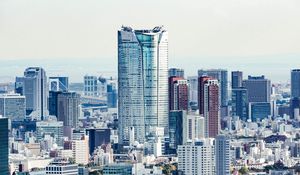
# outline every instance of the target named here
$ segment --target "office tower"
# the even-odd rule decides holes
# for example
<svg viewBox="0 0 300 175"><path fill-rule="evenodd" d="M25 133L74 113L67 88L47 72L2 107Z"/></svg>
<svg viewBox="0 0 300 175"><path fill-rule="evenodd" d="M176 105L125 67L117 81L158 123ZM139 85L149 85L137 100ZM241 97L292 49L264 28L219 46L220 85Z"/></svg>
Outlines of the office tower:
<svg viewBox="0 0 300 175"><path fill-rule="evenodd" d="M105 145L109 144L110 142L111 130L109 129L86 129L87 134L89 137L89 153L92 154L93 154L94 150L98 148L100 146L104 144Z"/></svg>
<svg viewBox="0 0 300 175"><path fill-rule="evenodd" d="M9 173L9 148L8 135L9 131L8 126L8 118L2 117L0 114L0 150L1 154L0 159L0 175L8 175Z"/></svg>
<svg viewBox="0 0 300 175"><path fill-rule="evenodd" d="M184 70L183 69L175 68L170 68L168 72L170 73L168 73L169 77L174 77L172 76L184 78Z"/></svg>
<svg viewBox="0 0 300 175"><path fill-rule="evenodd" d="M290 98L290 103L289 105L291 117L294 119L297 119L298 115L299 117L300 102L300 98L296 97L295 97L291 99Z"/></svg>
<svg viewBox="0 0 300 175"><path fill-rule="evenodd" d="M291 117L295 119L299 116L300 100L300 69L295 69L291 70L291 94L290 107L290 111Z"/></svg>
<svg viewBox="0 0 300 175"><path fill-rule="evenodd" d="M238 88L236 89L232 89L232 116L239 116L240 118L241 119L245 121L248 119L248 98L247 89L243 88Z"/></svg>
<svg viewBox="0 0 300 175"><path fill-rule="evenodd" d="M78 175L78 165L76 164L74 164L67 160L61 159L56 159L47 166L46 167L46 174L49 175L65 174L66 175Z"/></svg>
<svg viewBox="0 0 300 175"><path fill-rule="evenodd" d="M52 91L68 91L69 89L69 78L67 77L63 77L57 76L59 77L49 77L49 90Z"/></svg>
<svg viewBox="0 0 300 175"><path fill-rule="evenodd" d="M298 99L300 96L300 69L295 69L291 70L291 97L293 98L297 97Z"/></svg>
<svg viewBox="0 0 300 175"><path fill-rule="evenodd" d="M265 118L269 118L267 117L271 115L271 103L265 102L257 102L253 103L249 103L249 120L250 118L252 122L260 121Z"/></svg>
<svg viewBox="0 0 300 175"><path fill-rule="evenodd" d="M46 73L43 68L39 67L28 67L24 72L24 76L22 77L16 77L16 85L15 83L16 92L26 97L26 113L31 116L31 118L39 120L44 120L48 115L48 96L49 92L47 84L47 80Z"/></svg>
<svg viewBox="0 0 300 175"><path fill-rule="evenodd" d="M169 154L176 154L176 150L178 145L182 145L183 143L183 121L186 117L187 116L187 112L186 111L178 110L173 110L175 111L170 111L169 116L169 150L171 150Z"/></svg>
<svg viewBox="0 0 300 175"><path fill-rule="evenodd" d="M243 88L244 86L247 90L248 94L248 101L251 102L270 102L271 90L271 84L270 80L266 79L265 80L265 76L248 76L248 79L243 81Z"/></svg>
<svg viewBox="0 0 300 175"><path fill-rule="evenodd" d="M239 71L232 71L231 76L231 85L232 89L234 89L242 87L243 77L243 72Z"/></svg>
<svg viewBox="0 0 300 175"><path fill-rule="evenodd" d="M80 101L80 95L74 92L63 92L57 95L57 119L64 122L64 126L69 126L73 128L77 128L78 126L78 121L80 113L80 107L79 109Z"/></svg>
<svg viewBox="0 0 300 175"><path fill-rule="evenodd" d="M190 76L192 77L188 77L187 79L190 86L189 87L189 101L191 105L191 107L193 110L198 108L198 77L196 76Z"/></svg>
<svg viewBox="0 0 300 175"><path fill-rule="evenodd" d="M45 135L49 135L54 137L55 142L59 145L62 145L62 143L61 141L63 137L63 122L57 121L38 121L40 122L36 122L36 128L37 140L40 141L44 138Z"/></svg>
<svg viewBox="0 0 300 175"><path fill-rule="evenodd" d="M80 139L76 140L72 140L72 147L73 157L76 163L78 164L87 165L89 162L89 140L87 136L84 136Z"/></svg>
<svg viewBox="0 0 300 175"><path fill-rule="evenodd" d="M1 115L8 118L12 121L22 121L24 120L26 115L26 111L25 96L21 96L20 94L0 94L0 115Z"/></svg>
<svg viewBox="0 0 300 175"><path fill-rule="evenodd" d="M178 146L178 170L183 171L183 174L190 175L214 175L215 173L215 152L214 139L210 138L205 138L207 139L198 140L194 142L183 145Z"/></svg>
<svg viewBox="0 0 300 175"><path fill-rule="evenodd" d="M169 110L188 110L188 92L189 86L187 82L187 81L180 77L176 77L172 76L174 77L169 77Z"/></svg>
<svg viewBox="0 0 300 175"><path fill-rule="evenodd" d="M221 112L221 116L222 118L228 115L227 112L228 114L228 74L227 70L221 69L206 69L208 70L200 69L202 70L198 70L198 77L204 76L208 76L214 78L212 79L217 79L220 85L219 84L219 88L220 94L219 92L220 100Z"/></svg>
<svg viewBox="0 0 300 175"><path fill-rule="evenodd" d="M87 96L92 96L96 97L99 96L98 91L98 80L97 76L95 76L85 75L84 78L84 95Z"/></svg>
<svg viewBox="0 0 300 175"><path fill-rule="evenodd" d="M61 91L49 91L49 103L48 101L49 107L48 106L49 111L49 115L56 116L56 118L58 114L57 111L58 106L57 104L58 94L60 94L63 92Z"/></svg>
<svg viewBox="0 0 300 175"><path fill-rule="evenodd" d="M219 134L220 128L220 105L219 91L220 93L218 80L213 80L212 78L205 76L201 76L203 77L199 77L199 83L198 81L199 89L199 111L200 115L203 115L205 119L205 136L208 137L214 137Z"/></svg>
<svg viewBox="0 0 300 175"><path fill-rule="evenodd" d="M116 84L114 83L110 83L108 84L107 85L107 104L108 108L116 108L117 106L117 93Z"/></svg>
<svg viewBox="0 0 300 175"><path fill-rule="evenodd" d="M119 144L128 144L129 140L129 128L134 126L136 140L142 143L145 141L145 137L149 134L150 127L161 127L165 128L165 134L168 133L168 65L168 32L161 27L156 27L151 30L134 30L129 27L122 27L122 29L118 31L118 102L119 128Z"/></svg>
<svg viewBox="0 0 300 175"><path fill-rule="evenodd" d="M216 175L230 175L230 166L231 162L230 153L230 139L228 136L222 135L218 135L216 138L215 145L216 153L215 151L216 157Z"/></svg>

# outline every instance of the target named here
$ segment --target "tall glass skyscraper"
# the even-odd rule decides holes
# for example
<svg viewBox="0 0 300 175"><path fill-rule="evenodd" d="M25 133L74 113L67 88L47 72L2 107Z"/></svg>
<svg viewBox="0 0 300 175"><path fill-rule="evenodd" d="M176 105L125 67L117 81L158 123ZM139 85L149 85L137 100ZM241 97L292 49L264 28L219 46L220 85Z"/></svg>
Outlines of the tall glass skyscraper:
<svg viewBox="0 0 300 175"><path fill-rule="evenodd" d="M42 120L49 115L48 108L48 101L49 89L48 89L46 73L44 69L40 67L28 67L24 72L24 77L16 77L16 85L15 83L16 92L26 97L26 111L27 115L30 115L32 119Z"/></svg>
<svg viewBox="0 0 300 175"><path fill-rule="evenodd" d="M293 98L298 97L299 99L300 95L300 69L293 69L291 72L291 97Z"/></svg>
<svg viewBox="0 0 300 175"><path fill-rule="evenodd" d="M122 27L122 29L118 31L118 87L119 85L118 93L119 137L120 144L126 144L129 140L129 128L134 127L136 141L144 142L146 137L150 132L151 127L165 127L165 134L168 134L168 32L161 27L156 27L151 30L134 30L129 27Z"/></svg>
<svg viewBox="0 0 300 175"><path fill-rule="evenodd" d="M8 118L3 118L5 117L0 116L0 150L1 154L0 159L0 175L8 175L9 173L9 161L8 156L9 158L9 152L8 133Z"/></svg>

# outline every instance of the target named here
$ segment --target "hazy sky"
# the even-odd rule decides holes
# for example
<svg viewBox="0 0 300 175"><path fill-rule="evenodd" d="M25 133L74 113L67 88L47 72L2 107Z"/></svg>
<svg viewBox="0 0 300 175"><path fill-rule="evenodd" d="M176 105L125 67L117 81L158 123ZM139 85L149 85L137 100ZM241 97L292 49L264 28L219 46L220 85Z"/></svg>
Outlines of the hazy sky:
<svg viewBox="0 0 300 175"><path fill-rule="evenodd" d="M153 0L149 1L141 0L0 0L0 77L12 77L22 72L26 66L39 65L48 68L50 74L65 74L71 76L72 81L81 81L81 75L97 72L101 74L116 73L117 59L117 31L121 25L128 25L134 28L151 28L157 25L164 25L169 32L169 52L170 66L181 67L185 68L188 75L196 74L197 68L220 67L244 70L249 74L265 74L276 81L289 79L289 72L290 68L300 67L300 0L186 0L182 1L168 0Z"/></svg>

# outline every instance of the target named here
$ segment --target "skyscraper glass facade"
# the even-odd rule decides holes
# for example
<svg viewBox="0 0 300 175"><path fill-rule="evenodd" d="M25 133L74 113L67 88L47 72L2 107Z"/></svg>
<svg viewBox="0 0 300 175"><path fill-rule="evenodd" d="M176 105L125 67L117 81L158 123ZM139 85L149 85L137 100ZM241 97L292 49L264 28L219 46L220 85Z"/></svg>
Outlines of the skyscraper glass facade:
<svg viewBox="0 0 300 175"><path fill-rule="evenodd" d="M120 143L128 142L129 138L129 127L135 127L135 137L138 141L143 142L146 135L150 134L150 127L165 127L165 133L168 133L168 36L167 32L160 27L156 27L151 30L134 30L129 27L123 27L122 30L118 31L118 86L119 111L120 131Z"/></svg>

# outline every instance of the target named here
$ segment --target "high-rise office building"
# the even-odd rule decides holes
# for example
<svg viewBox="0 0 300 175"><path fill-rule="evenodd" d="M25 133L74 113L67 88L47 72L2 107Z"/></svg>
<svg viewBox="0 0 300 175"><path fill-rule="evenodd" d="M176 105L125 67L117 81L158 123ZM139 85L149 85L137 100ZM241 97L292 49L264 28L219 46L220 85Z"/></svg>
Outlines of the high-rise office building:
<svg viewBox="0 0 300 175"><path fill-rule="evenodd" d="M116 84L114 83L110 83L108 84L107 85L107 104L108 108L116 108L117 106L117 93Z"/></svg>
<svg viewBox="0 0 300 175"><path fill-rule="evenodd" d="M118 31L118 100L119 130L119 143L124 144L128 144L130 127L134 127L136 141L143 143L145 140L146 135L150 134L150 127L161 127L165 128L165 134L168 133L168 69L168 32L161 27L156 27L151 30L134 30L129 27L122 27L122 29Z"/></svg>
<svg viewBox="0 0 300 175"><path fill-rule="evenodd" d="M188 77L187 79L190 86L189 87L189 101L192 109L194 108L198 108L198 77L196 76L190 76L192 77Z"/></svg>
<svg viewBox="0 0 300 175"><path fill-rule="evenodd" d="M26 69L24 73L24 77L16 77L16 85L15 83L16 92L26 97L26 111L27 115L29 115L34 119L41 120L45 119L48 115L49 114L48 109L48 99L49 89L48 89L46 73L43 68L39 67L30 67Z"/></svg>
<svg viewBox="0 0 300 175"><path fill-rule="evenodd" d="M96 97L99 96L98 91L98 80L97 76L95 76L85 75L84 78L84 95L87 96L92 96Z"/></svg>
<svg viewBox="0 0 300 175"><path fill-rule="evenodd" d="M110 143L111 129L86 129L87 134L89 137L89 153L92 154L93 154L94 150L98 148L100 146L104 144L105 145Z"/></svg>
<svg viewBox="0 0 300 175"><path fill-rule="evenodd" d="M245 121L248 119L248 98L247 89L243 88L235 88L237 89L232 89L232 116L239 116L240 118L241 119Z"/></svg>
<svg viewBox="0 0 300 175"><path fill-rule="evenodd" d="M202 69L198 70L198 77L205 76L205 75L213 78L218 80L220 85L220 95L221 101L220 106L223 107L227 107L228 105L228 74L227 70L223 69L210 69L204 70L206 69Z"/></svg>
<svg viewBox="0 0 300 175"><path fill-rule="evenodd" d="M191 175L215 175L215 152L214 139L210 138L205 138L207 139L196 140L198 141L188 143L178 146L178 170L182 171L184 173L182 174Z"/></svg>
<svg viewBox="0 0 300 175"><path fill-rule="evenodd" d="M8 175L9 173L9 144L8 140L9 136L8 135L9 131L8 126L8 118L2 117L0 114L0 150L1 154L0 159L0 175Z"/></svg>
<svg viewBox="0 0 300 175"><path fill-rule="evenodd" d="M243 81L243 88L244 86L247 90L248 96L248 101L251 102L270 102L271 92L271 84L270 80L266 79L265 80L265 76L248 76L248 79Z"/></svg>
<svg viewBox="0 0 300 175"><path fill-rule="evenodd" d="M60 94L63 92L61 91L49 91L49 103L48 101L49 107L48 106L49 111L49 115L56 116L57 118L57 107L58 109L57 100L58 94Z"/></svg>
<svg viewBox="0 0 300 175"><path fill-rule="evenodd" d="M298 118L296 117L300 115L299 113L300 105L300 69L295 69L291 70L291 92L290 109L290 113L292 118Z"/></svg>
<svg viewBox="0 0 300 175"><path fill-rule="evenodd" d="M179 68L170 68L168 72L169 72L168 75L169 73L169 77L175 76L178 77L184 78L184 70Z"/></svg>
<svg viewBox="0 0 300 175"><path fill-rule="evenodd" d="M26 113L26 109L25 96L21 96L20 94L0 94L0 115L1 115L8 118L12 121L22 121L25 119Z"/></svg>
<svg viewBox="0 0 300 175"><path fill-rule="evenodd" d="M63 131L63 122L57 121L40 121L36 123L36 128L37 140L39 141L43 139L45 135L49 135L54 137L55 142L59 145L62 145Z"/></svg>
<svg viewBox="0 0 300 175"><path fill-rule="evenodd" d="M187 116L187 112L182 110L172 110L174 111L170 111L169 116L169 146L170 154L176 154L176 150L178 145L182 145L183 143L183 121L186 117Z"/></svg>
<svg viewBox="0 0 300 175"><path fill-rule="evenodd" d="M232 89L234 89L242 87L243 77L243 72L239 71L232 71L231 74L231 85Z"/></svg>
<svg viewBox="0 0 300 175"><path fill-rule="evenodd" d="M295 119L300 115L299 111L300 107L300 98L296 97L290 99L289 110L289 114L291 114L291 117Z"/></svg>
<svg viewBox="0 0 300 175"><path fill-rule="evenodd" d="M188 92L189 86L187 81L180 77L178 77L172 76L174 77L169 77L169 110L188 110Z"/></svg>
<svg viewBox="0 0 300 175"><path fill-rule="evenodd" d="M293 98L297 97L298 99L300 96L300 69L295 69L291 70L291 97Z"/></svg>
<svg viewBox="0 0 300 175"><path fill-rule="evenodd" d="M205 119L205 136L208 137L214 137L218 135L220 130L220 110L219 85L218 80L212 79L210 77L204 76L199 78L199 83L198 81L199 89L199 111L200 115L203 115Z"/></svg>
<svg viewBox="0 0 300 175"><path fill-rule="evenodd" d="M50 91L68 91L69 87L69 78L67 77L63 77L57 76L59 77L49 77L49 87Z"/></svg>
<svg viewBox="0 0 300 175"><path fill-rule="evenodd" d="M249 103L249 120L250 118L252 122L262 121L260 120L267 118L271 115L271 103L265 102L255 102L253 103Z"/></svg>
<svg viewBox="0 0 300 175"><path fill-rule="evenodd" d="M216 137L215 144L216 163L216 175L230 175L230 167L231 163L230 150L230 137L223 135L219 135Z"/></svg>
<svg viewBox="0 0 300 175"><path fill-rule="evenodd" d="M78 126L78 121L80 113L80 107L79 109L80 101L80 95L74 92L63 92L57 95L57 119L64 122L64 126L71 126L69 127L77 128Z"/></svg>

